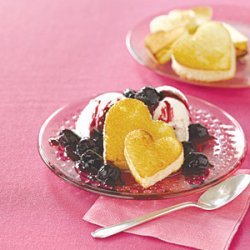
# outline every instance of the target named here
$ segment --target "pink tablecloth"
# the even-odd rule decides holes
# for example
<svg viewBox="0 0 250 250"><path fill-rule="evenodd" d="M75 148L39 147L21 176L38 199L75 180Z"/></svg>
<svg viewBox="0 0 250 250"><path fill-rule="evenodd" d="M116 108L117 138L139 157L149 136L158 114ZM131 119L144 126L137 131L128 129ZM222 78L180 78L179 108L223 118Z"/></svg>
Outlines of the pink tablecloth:
<svg viewBox="0 0 250 250"><path fill-rule="evenodd" d="M182 1L109 0L103 1L95 0L55 1L43 0L24 0L20 1L0 1L0 118L0 154L1 160L0 201L0 249L134 249L183 249L183 247L172 245L152 238L135 236L124 233L106 240L91 239L90 232L98 228L80 219L97 199L97 195L82 191L60 180L49 171L41 160L37 151L37 138L40 127L47 116L57 108L65 104L96 93L113 90L121 90L127 87L138 88L149 83L156 85L168 83L179 88L186 93L201 97L218 105L233 115L241 124L247 136L250 136L249 116L250 98L250 89L240 90L230 90L201 88L173 82L158 76L136 64L126 50L124 40L127 30L142 18L172 7L181 6ZM230 249L249 249L250 239L250 213L249 210L233 241ZM250 8L250 3L240 0L236 2L223 0L219 3L243 5L242 8ZM249 153L242 167L249 168L250 160ZM188 2L196 4L200 2L192 0ZM199 1L203 3L217 1Z"/></svg>

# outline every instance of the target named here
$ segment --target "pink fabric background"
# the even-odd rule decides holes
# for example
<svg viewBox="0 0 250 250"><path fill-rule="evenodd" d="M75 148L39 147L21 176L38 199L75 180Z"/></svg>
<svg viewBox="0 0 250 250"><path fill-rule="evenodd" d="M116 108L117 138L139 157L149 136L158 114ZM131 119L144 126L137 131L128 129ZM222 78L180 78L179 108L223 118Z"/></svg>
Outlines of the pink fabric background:
<svg viewBox="0 0 250 250"><path fill-rule="evenodd" d="M250 201L250 186L242 194L229 204L221 208L214 211L206 211L195 208L189 208L174 212L174 214L170 214L130 229L125 231L137 235L154 237L163 240L163 241L204 250L215 250L228 249L235 234L244 216L248 210ZM165 208L188 201L197 202L201 194L195 194L188 197L182 197L170 199L151 201L153 200L118 200L110 197L100 196L97 200L84 216L84 220L103 227L113 225ZM235 174L250 174L250 169L241 169Z"/></svg>
<svg viewBox="0 0 250 250"><path fill-rule="evenodd" d="M166 80L136 64L127 51L124 42L126 32L140 19L168 8L181 6L184 1L150 0L104 0L75 0L71 1L49 0L15 0L11 1L0 1L0 115L0 155L1 159L0 202L0 249L147 249L185 249L182 247L169 244L153 238L130 235L124 233L105 240L92 239L89 233L98 227L83 221L82 217L92 205L98 196L78 189L57 178L46 168L37 151L37 137L41 125L50 113L62 105L78 100L82 97L112 90L121 90L127 87L139 88L145 84L159 85L168 83L189 94L201 97L218 105L234 116L242 125L248 138L250 134L249 118L250 96L250 89L236 90L211 89L191 86ZM250 212L248 211L231 245L231 249L249 249L250 239ZM241 5L250 8L250 4L243 0L235 1L224 0L219 3ZM212 3L217 1L200 1L190 0L188 4ZM250 160L249 153L242 167L249 168Z"/></svg>

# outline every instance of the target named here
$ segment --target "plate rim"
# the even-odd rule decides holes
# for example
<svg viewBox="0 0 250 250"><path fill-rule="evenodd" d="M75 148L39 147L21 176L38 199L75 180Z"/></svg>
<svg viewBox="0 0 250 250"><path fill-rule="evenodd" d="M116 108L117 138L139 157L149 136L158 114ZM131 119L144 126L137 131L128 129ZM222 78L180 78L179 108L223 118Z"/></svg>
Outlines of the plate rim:
<svg viewBox="0 0 250 250"><path fill-rule="evenodd" d="M206 190L211 187L221 182L235 173L241 166L246 156L248 147L247 146L246 136L240 124L236 119L223 109L214 104L200 98L191 95L187 95L186 94L187 98L192 98L201 102L211 107L215 108L221 112L232 122L237 126L241 133L244 139L244 145L243 152L241 156L238 160L233 169L226 174L221 177L207 184L195 188L191 190L182 191L180 195L180 193L166 194L167 195L158 194L129 194L107 189L102 189L100 194L100 188L86 184L79 184L75 181L72 180L61 171L57 169L55 165L51 164L49 160L43 150L42 145L42 141L44 132L47 126L52 119L61 111L66 108L72 105L76 105L81 103L80 100L75 102L64 105L57 109L47 117L47 118L43 123L39 131L38 138L37 146L38 152L43 162L55 175L74 186L86 191L101 195L122 199L137 200L152 200L169 199L178 197L182 197L199 193Z"/></svg>

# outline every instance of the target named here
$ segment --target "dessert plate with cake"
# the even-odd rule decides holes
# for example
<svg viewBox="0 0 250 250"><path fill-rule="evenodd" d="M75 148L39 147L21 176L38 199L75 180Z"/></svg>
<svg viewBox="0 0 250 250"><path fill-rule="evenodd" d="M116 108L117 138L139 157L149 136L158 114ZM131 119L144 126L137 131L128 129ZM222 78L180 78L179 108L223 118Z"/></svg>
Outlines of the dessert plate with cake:
<svg viewBox="0 0 250 250"><path fill-rule="evenodd" d="M174 9L145 19L138 23L133 29L128 32L126 39L126 45L133 58L141 64L158 73L169 78L187 83L213 87L236 88L250 87L250 63L248 53L248 48L250 33L250 28L245 17L250 10L244 10L236 11L240 7L230 6L216 6L212 8L208 6L201 7L193 7L182 9ZM244 11L246 15L242 15ZM234 12L234 15L229 14Z"/></svg>
<svg viewBox="0 0 250 250"><path fill-rule="evenodd" d="M169 86L163 86L155 88L147 86L137 90L128 89L123 92L108 92L93 98L84 99L79 102L67 105L54 112L45 122L41 128L39 136L39 151L43 160L56 175L80 188L100 194L129 199L161 199L190 194L203 190L223 180L232 174L239 168L246 154L246 143L244 134L238 122L224 111L214 105L192 96L186 96L176 88Z"/></svg>

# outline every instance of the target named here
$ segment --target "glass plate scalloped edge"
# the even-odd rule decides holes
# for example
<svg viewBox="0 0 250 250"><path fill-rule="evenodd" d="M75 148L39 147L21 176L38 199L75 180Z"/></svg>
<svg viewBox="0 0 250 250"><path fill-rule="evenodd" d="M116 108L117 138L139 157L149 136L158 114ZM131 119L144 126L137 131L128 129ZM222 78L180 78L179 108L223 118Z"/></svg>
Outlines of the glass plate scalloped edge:
<svg viewBox="0 0 250 250"><path fill-rule="evenodd" d="M38 145L39 152L42 159L52 172L62 179L84 190L90 191L98 194L127 199L162 199L193 194L194 193L200 192L222 181L234 173L241 165L245 157L247 150L246 139L243 131L240 125L233 117L223 110L212 104L195 97L187 96L191 106L191 113L195 115L194 122L198 122L202 119L204 125L210 124L209 132L216 136L213 131L223 131L223 133L219 134L212 146L208 146L205 153L214 165L214 160L215 154L217 154L216 165L218 160L222 164L233 162L233 165L229 165L231 168L219 177L212 179L199 186L192 186L192 189L178 192L154 193L144 193L134 194L123 192L119 192L112 190L101 188L97 186L93 186L87 183L83 183L80 179L76 180L67 171L67 174L60 169L59 163L52 163L51 157L46 150L52 150L48 142L49 137L53 136L55 134L45 135L50 124L56 118L64 111L73 107L78 107L78 114L86 104L88 100L78 102L74 104L70 104L60 108L54 112L46 119L39 132ZM68 117L72 116L74 121L77 119L76 110L70 112L66 112L67 119L61 120L63 126L69 122ZM220 119L212 113L212 114L208 110L212 110L219 115L221 115ZM54 133L59 132L60 127L53 129ZM222 123L221 118L231 124ZM177 175L173 175L168 178L178 178ZM234 156L237 152L239 155L235 158L229 158ZM214 150L211 153L210 147ZM222 143L224 139L225 143ZM198 108L199 104L201 107ZM178 185L176 187L178 190Z"/></svg>

